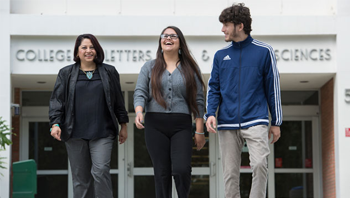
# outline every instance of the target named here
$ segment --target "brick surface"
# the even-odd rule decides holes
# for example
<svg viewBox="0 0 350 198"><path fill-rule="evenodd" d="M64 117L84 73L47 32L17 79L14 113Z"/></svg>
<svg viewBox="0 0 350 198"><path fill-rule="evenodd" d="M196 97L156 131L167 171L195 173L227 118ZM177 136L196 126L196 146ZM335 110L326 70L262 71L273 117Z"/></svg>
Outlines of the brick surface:
<svg viewBox="0 0 350 198"><path fill-rule="evenodd" d="M14 115L16 116L12 116L12 133L13 131L14 135L12 135L12 143L13 141L12 147L12 151L11 155L12 157L11 164L14 162L19 161L19 155L20 149L19 151L20 145L20 115ZM14 98L13 102L16 104L21 104L20 98L21 98L20 94L20 90L19 88L15 88L14 91ZM10 189L11 195L10 197L12 198L13 187L12 186L12 180L13 174L11 170L11 180Z"/></svg>
<svg viewBox="0 0 350 198"><path fill-rule="evenodd" d="M334 139L334 110L333 108L334 104L333 100L334 80L332 79L326 83L321 89L321 119L322 141L322 163L323 185L323 198L336 198L335 183L335 162Z"/></svg>

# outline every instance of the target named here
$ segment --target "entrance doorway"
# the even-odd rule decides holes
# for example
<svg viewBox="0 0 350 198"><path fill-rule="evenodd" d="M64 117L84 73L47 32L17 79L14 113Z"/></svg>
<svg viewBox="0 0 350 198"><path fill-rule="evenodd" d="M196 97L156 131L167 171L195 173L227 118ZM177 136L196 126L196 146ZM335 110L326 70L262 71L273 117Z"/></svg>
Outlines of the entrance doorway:
<svg viewBox="0 0 350 198"><path fill-rule="evenodd" d="M284 123L281 127L282 137L276 144L270 146L270 155L268 159L269 175L267 197L271 198L284 197L321 197L321 160L318 106L289 105L291 106L283 106ZM48 106L26 106L22 107L20 144L20 160L35 159L38 165L38 191L37 198L45 197L73 197L72 181L69 167L69 163L64 143L54 140L49 133ZM131 102L132 92L125 92L124 96L130 119L128 126L128 139L125 144L119 145L116 140L112 151L111 170L114 194L114 198L122 198L155 197L153 173L152 164L145 145L144 136L144 131L136 128L134 124L134 115ZM206 133L207 144L199 153L194 146L192 161L192 175L191 198L209 198L224 197L224 188L217 134ZM241 198L248 197L250 188L251 172L249 161L248 149L245 145L242 151L241 178ZM177 198L175 187L173 187L173 197Z"/></svg>
<svg viewBox="0 0 350 198"><path fill-rule="evenodd" d="M52 138L49 133L48 106L28 106L22 106L21 123L20 160L35 159L37 163L38 167L37 173L38 177L38 192L35 198L58 197L73 197L72 181L69 164L65 144ZM125 144L119 145L116 141L113 147L111 163L111 171L114 193L114 197L119 198L155 197L155 193L152 164L145 145L144 136L144 131L136 128L134 124L134 112L128 108L130 119L128 126L128 139ZM207 143L201 151L197 151L193 145L192 175L191 198L201 197L202 198L210 198L217 197L218 189L217 180L219 169L217 163L219 151L218 150L216 135L206 133L206 137ZM126 107L129 107L129 97L133 92L126 92L125 97ZM173 198L177 197L175 187L173 187ZM51 94L47 93L47 97Z"/></svg>
<svg viewBox="0 0 350 198"><path fill-rule="evenodd" d="M37 193L36 197L66 197L68 194L68 158L64 143L58 141L52 138L49 134L49 123L48 118L23 118L22 120L20 160L33 159L36 161L37 167Z"/></svg>

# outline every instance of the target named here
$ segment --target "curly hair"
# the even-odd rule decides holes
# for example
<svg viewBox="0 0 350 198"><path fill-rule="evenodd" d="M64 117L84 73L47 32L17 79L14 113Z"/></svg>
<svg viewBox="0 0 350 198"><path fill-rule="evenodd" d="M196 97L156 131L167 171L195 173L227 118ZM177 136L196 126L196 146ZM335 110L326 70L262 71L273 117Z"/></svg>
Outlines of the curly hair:
<svg viewBox="0 0 350 198"><path fill-rule="evenodd" d="M247 6L246 8L244 3L240 3L236 5L234 4L231 6L223 10L220 16L219 17L219 21L222 23L232 22L233 23L236 25L243 23L244 27L244 30L245 34L250 34L251 30L252 31L251 27L252 19L250 13L250 11L248 7Z"/></svg>

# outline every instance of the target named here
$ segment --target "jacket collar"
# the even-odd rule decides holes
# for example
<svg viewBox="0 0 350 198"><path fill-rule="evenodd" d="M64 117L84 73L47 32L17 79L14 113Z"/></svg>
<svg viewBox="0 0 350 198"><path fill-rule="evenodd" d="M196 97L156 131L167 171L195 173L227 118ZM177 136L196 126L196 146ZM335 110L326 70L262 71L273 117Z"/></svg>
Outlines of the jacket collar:
<svg viewBox="0 0 350 198"><path fill-rule="evenodd" d="M109 82L110 80L104 65L103 63L99 65L97 65L97 68L99 72L103 86L105 95L107 102L107 104L110 104L111 100L110 102L110 97L107 97L110 95L109 90L110 90L110 86Z"/></svg>
<svg viewBox="0 0 350 198"><path fill-rule="evenodd" d="M73 90L72 94L73 92L74 94L76 82L78 77L80 65L80 63L75 63L77 64L74 64L70 74L71 76L70 81L69 85L70 83L71 89L69 90Z"/></svg>
<svg viewBox="0 0 350 198"><path fill-rule="evenodd" d="M68 100L66 101L74 101L74 98L77 79L79 71L80 65L79 63L76 63L72 65L72 69L70 74L69 83L69 88ZM73 105L68 105L68 112L72 112L73 110ZM70 127L72 127L71 125Z"/></svg>
<svg viewBox="0 0 350 198"><path fill-rule="evenodd" d="M236 42L232 41L232 46L235 48L243 48L248 45L253 41L253 37L252 39L251 35L247 35L249 36L244 40L239 42Z"/></svg>

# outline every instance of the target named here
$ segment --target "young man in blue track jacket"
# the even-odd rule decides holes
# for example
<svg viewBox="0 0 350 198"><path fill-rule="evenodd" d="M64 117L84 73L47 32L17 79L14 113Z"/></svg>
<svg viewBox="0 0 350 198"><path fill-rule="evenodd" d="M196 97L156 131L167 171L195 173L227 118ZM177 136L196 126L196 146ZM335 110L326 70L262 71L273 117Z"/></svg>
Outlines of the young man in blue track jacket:
<svg viewBox="0 0 350 198"><path fill-rule="evenodd" d="M246 140L250 157L250 164L253 171L252 185L250 193L250 198L262 198L266 197L267 176L267 158L269 154L269 136L273 136L271 143L275 143L280 138L280 126L282 123L282 114L280 92L279 73L276 64L276 59L272 47L265 43L255 40L250 36L251 28L251 21L250 10L242 4L237 4L223 10L219 18L220 22L223 24L222 31L225 35L225 41L231 41L230 45L216 52L214 59L210 78L208 84L206 124L208 131L216 133L215 128L217 126L222 159L226 198L240 198L239 183L241 159L241 150ZM271 126L268 130L269 120L269 109L271 116ZM216 113L218 107L217 124L215 119Z"/></svg>

